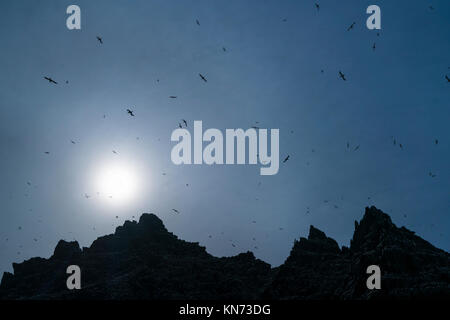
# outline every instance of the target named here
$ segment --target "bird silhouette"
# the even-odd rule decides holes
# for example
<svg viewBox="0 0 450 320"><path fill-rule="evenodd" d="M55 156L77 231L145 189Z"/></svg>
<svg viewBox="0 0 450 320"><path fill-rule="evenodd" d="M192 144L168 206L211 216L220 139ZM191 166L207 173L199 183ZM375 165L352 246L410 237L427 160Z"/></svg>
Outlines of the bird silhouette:
<svg viewBox="0 0 450 320"><path fill-rule="evenodd" d="M359 145L355 147L354 150L355 151L357 151L359 149L360 145Z"/></svg>
<svg viewBox="0 0 450 320"><path fill-rule="evenodd" d="M184 122L185 127L187 127L187 121L184 119L182 119L183 124Z"/></svg>
<svg viewBox="0 0 450 320"><path fill-rule="evenodd" d="M437 145L439 141L437 140L439 139L435 139L435 144Z"/></svg>
<svg viewBox="0 0 450 320"><path fill-rule="evenodd" d="M315 6L318 11L320 10L320 5L317 3L315 3Z"/></svg>
<svg viewBox="0 0 450 320"><path fill-rule="evenodd" d="M375 52L376 47L376 43L374 43L372 47L372 48Z"/></svg>
<svg viewBox="0 0 450 320"><path fill-rule="evenodd" d="M71 141L72 144L76 144L76 142L72 140Z"/></svg>
<svg viewBox="0 0 450 320"><path fill-rule="evenodd" d="M178 96L169 96L169 98L174 99L178 98L176 97Z"/></svg>
<svg viewBox="0 0 450 320"><path fill-rule="evenodd" d="M46 76L43 78L51 83L57 84L58 83L51 78Z"/></svg>
<svg viewBox="0 0 450 320"><path fill-rule="evenodd" d="M450 78L446 75L445 77L448 82L450 82Z"/></svg>
<svg viewBox="0 0 450 320"><path fill-rule="evenodd" d="M111 151L115 154L119 154L114 150Z"/></svg>
<svg viewBox="0 0 450 320"><path fill-rule="evenodd" d="M289 154L283 161L283 163L287 162L289 160L290 156Z"/></svg>
<svg viewBox="0 0 450 320"><path fill-rule="evenodd" d="M351 31L350 30L354 28L352 27L354 27L356 23L354 22L348 27L347 31Z"/></svg>
<svg viewBox="0 0 450 320"><path fill-rule="evenodd" d="M200 26L200 23L198 19L196 19L196 24Z"/></svg>
<svg viewBox="0 0 450 320"><path fill-rule="evenodd" d="M199 73L200 78L205 82L207 82L207 80L203 75Z"/></svg>
<svg viewBox="0 0 450 320"><path fill-rule="evenodd" d="M129 115L131 116L135 116L132 110L128 109L126 110Z"/></svg>
<svg viewBox="0 0 450 320"><path fill-rule="evenodd" d="M101 37L97 36L96 38L102 45L103 43L103 41Z"/></svg>
<svg viewBox="0 0 450 320"><path fill-rule="evenodd" d="M171 210L178 214L180 213L177 209L173 209Z"/></svg>
<svg viewBox="0 0 450 320"><path fill-rule="evenodd" d="M225 53L227 51L225 47L222 47L222 49Z"/></svg>
<svg viewBox="0 0 450 320"><path fill-rule="evenodd" d="M340 71L339 70L339 75L342 79L342 80L346 81L345 75Z"/></svg>

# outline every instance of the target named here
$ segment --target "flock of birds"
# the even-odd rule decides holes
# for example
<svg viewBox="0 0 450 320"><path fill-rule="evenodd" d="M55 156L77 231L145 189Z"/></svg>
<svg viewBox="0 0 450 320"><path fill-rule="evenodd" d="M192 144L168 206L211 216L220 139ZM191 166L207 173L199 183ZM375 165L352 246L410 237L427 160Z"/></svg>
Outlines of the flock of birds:
<svg viewBox="0 0 450 320"><path fill-rule="evenodd" d="M391 136L393 145L396 146L403 150L403 144L398 142L395 137ZM58 82L49 76L42 77L51 84L58 85ZM177 123L179 128L188 127L188 123L185 119L181 119L181 122ZM343 81L348 81L346 76L340 69L338 72L338 77ZM124 111L131 117L136 117L135 113L132 109L128 108ZM200 80L206 83L208 82L206 76L201 73L198 73ZM357 22L352 22L346 30L349 32L355 28ZM282 162L285 163L291 159L291 155L287 154L284 158ZM100 45L103 45L103 38L99 36L95 36ZM170 209L173 213L178 215L182 212L177 209ZM358 151L361 145L357 145L351 148L354 151ZM321 8L318 3L315 3L315 7L319 12ZM346 142L346 149L351 149L350 142ZM311 210L310 207L306 207L306 214L310 214ZM85 192L84 196L87 200L92 197ZM429 177L435 178L436 174L429 172ZM236 245L230 238L231 246L236 248ZM177 96L171 94L170 99L177 99ZM335 203L332 208L338 209L340 207ZM200 26L200 21L196 18L195 23ZM374 51L376 48L376 43L373 43L372 48ZM445 74L445 79L450 82L449 76ZM438 145L439 141L435 139L433 144ZM256 125L251 127L258 130L260 128ZM323 203L328 204L330 200L323 200ZM227 52L226 47L222 47L223 52ZM71 144L76 144L75 140L70 140ZM117 150L112 150L113 154L118 154ZM256 242L258 240L253 236L252 241ZM280 232L284 230L284 227L279 227ZM252 220L252 224L257 224L256 220ZM21 231L23 227L19 226L17 230ZM429 6L430 10L434 10L435 7ZM33 241L37 242L38 238L33 238ZM45 151L45 154L50 154L50 151ZM257 244L252 248L258 249ZM69 84L68 79L64 83ZM208 238L212 238L212 235L208 235ZM119 219L119 216L115 216L116 219ZM286 18L281 21L286 22ZM320 73L324 73L323 68ZM189 188L189 183L185 185ZM30 182L26 183L31 186ZM371 196L366 199L370 200ZM376 36L380 36L379 32ZM158 78L156 82L160 82ZM314 148L311 152L315 152ZM94 226L92 230L96 230ZM221 235L225 234L221 231ZM9 241L8 237L5 241ZM18 248L22 248L21 244ZM19 250L16 254L20 254ZM343 201L343 196L340 197ZM406 214L403 215L406 219ZM260 186L261 182L257 185ZM259 125L259 122L255 123ZM166 176L166 173L162 174ZM40 219L39 222L43 222Z"/></svg>

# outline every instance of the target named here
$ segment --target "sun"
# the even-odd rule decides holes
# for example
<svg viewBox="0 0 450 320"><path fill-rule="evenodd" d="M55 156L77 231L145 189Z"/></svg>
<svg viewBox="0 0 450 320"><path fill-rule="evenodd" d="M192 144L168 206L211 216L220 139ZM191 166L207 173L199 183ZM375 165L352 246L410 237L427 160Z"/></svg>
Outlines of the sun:
<svg viewBox="0 0 450 320"><path fill-rule="evenodd" d="M136 171L130 166L119 163L113 163L100 168L98 171L96 179L96 188L99 196L105 199L108 203L115 204L126 204L133 200L137 195L140 183Z"/></svg>

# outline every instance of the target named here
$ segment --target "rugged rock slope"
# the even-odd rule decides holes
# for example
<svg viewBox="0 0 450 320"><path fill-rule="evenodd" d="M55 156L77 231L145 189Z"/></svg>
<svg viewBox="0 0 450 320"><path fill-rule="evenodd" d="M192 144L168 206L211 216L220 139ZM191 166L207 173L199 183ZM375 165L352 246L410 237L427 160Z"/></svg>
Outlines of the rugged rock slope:
<svg viewBox="0 0 450 320"><path fill-rule="evenodd" d="M311 225L309 236L296 241L290 255L284 264L272 270L270 265L256 258L249 252L226 258L213 257L197 244L183 241L167 231L161 220L152 214L142 214L139 223L128 221L113 234L99 238L88 248L80 249L77 242L60 241L49 259L33 258L20 264L13 264L14 274L5 273L0 286L0 299L260 299L357 299L450 298L450 257L448 253L433 246L405 228L397 228L388 216L374 207L367 208L363 219L355 224L355 231L349 248L339 248L338 243ZM73 264L80 265L82 272L82 290L69 291L66 287L66 267ZM382 290L368 290L366 286L366 267L373 264L379 265L382 272Z"/></svg>

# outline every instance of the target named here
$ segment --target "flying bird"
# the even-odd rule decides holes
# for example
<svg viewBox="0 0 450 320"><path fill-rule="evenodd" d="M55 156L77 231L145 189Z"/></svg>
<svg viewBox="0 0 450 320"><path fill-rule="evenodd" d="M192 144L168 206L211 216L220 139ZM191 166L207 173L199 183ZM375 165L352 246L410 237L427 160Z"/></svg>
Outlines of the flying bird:
<svg viewBox="0 0 450 320"><path fill-rule="evenodd" d="M429 176L433 178L436 177L436 174L434 174L431 172L429 172Z"/></svg>
<svg viewBox="0 0 450 320"><path fill-rule="evenodd" d="M177 209L173 209L171 210L178 214L180 213Z"/></svg>
<svg viewBox="0 0 450 320"><path fill-rule="evenodd" d="M351 31L350 30L354 28L352 27L354 27L356 23L354 22L348 27L347 31Z"/></svg>
<svg viewBox="0 0 450 320"><path fill-rule="evenodd" d="M317 3L315 3L315 6L319 12L320 9L320 5Z"/></svg>
<svg viewBox="0 0 450 320"><path fill-rule="evenodd" d="M76 142L72 140L71 141L72 144L76 144Z"/></svg>
<svg viewBox="0 0 450 320"><path fill-rule="evenodd" d="M182 119L182 121L187 128L187 121L184 119Z"/></svg>
<svg viewBox="0 0 450 320"><path fill-rule="evenodd" d="M50 152L46 151L45 154L50 154Z"/></svg>
<svg viewBox="0 0 450 320"><path fill-rule="evenodd" d="M198 19L196 19L196 24L200 26L200 23Z"/></svg>
<svg viewBox="0 0 450 320"><path fill-rule="evenodd" d="M207 82L207 80L203 75L199 73L200 78L205 82Z"/></svg>
<svg viewBox="0 0 450 320"><path fill-rule="evenodd" d="M178 96L169 96L169 98L174 99L178 98L176 97Z"/></svg>
<svg viewBox="0 0 450 320"><path fill-rule="evenodd" d="M450 82L450 78L446 75L445 77L448 82Z"/></svg>
<svg viewBox="0 0 450 320"><path fill-rule="evenodd" d="M129 115L131 116L135 116L132 110L128 109L126 110Z"/></svg>
<svg viewBox="0 0 450 320"><path fill-rule="evenodd" d="M439 139L435 139L435 144L437 145L439 141L437 140Z"/></svg>
<svg viewBox="0 0 450 320"><path fill-rule="evenodd" d="M225 47L222 47L222 49L225 53L227 51Z"/></svg>
<svg viewBox="0 0 450 320"><path fill-rule="evenodd" d="M346 81L345 75L340 71L339 70L339 75L342 79L342 80Z"/></svg>
<svg viewBox="0 0 450 320"><path fill-rule="evenodd" d="M402 150L403 148L403 147L401 143L400 142L399 146Z"/></svg>
<svg viewBox="0 0 450 320"><path fill-rule="evenodd" d="M183 128L182 127L181 123L178 124L179 128Z"/></svg>
<svg viewBox="0 0 450 320"><path fill-rule="evenodd" d="M376 43L374 43L372 47L372 48L375 52L376 47Z"/></svg>
<svg viewBox="0 0 450 320"><path fill-rule="evenodd" d="M354 150L355 151L357 151L359 149L360 145L359 145L355 147Z"/></svg>
<svg viewBox="0 0 450 320"><path fill-rule="evenodd" d="M289 160L290 156L289 154L283 161L283 163L287 162Z"/></svg>
<svg viewBox="0 0 450 320"><path fill-rule="evenodd" d="M111 151L115 154L119 154L114 150Z"/></svg>
<svg viewBox="0 0 450 320"><path fill-rule="evenodd" d="M103 41L101 37L97 36L96 38L102 45L103 43Z"/></svg>
<svg viewBox="0 0 450 320"><path fill-rule="evenodd" d="M58 83L51 78L52 77L46 77L46 76L43 78L51 83L57 84Z"/></svg>

